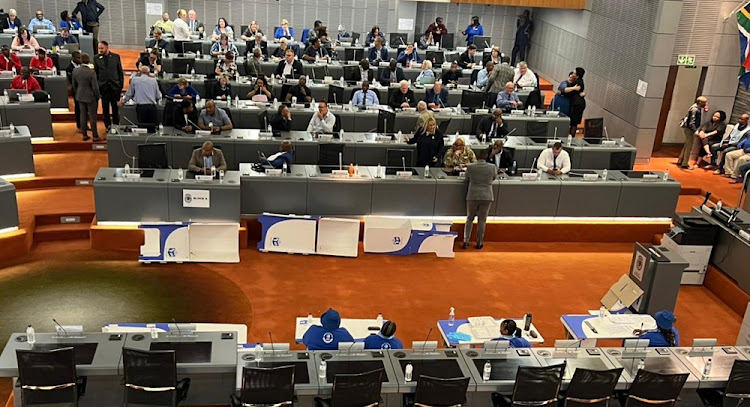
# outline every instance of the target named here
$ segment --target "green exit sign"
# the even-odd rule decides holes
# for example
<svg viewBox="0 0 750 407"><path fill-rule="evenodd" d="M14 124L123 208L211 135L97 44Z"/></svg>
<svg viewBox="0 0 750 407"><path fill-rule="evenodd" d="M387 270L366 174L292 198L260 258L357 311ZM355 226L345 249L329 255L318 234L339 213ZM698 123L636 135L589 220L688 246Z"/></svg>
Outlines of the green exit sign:
<svg viewBox="0 0 750 407"><path fill-rule="evenodd" d="M695 59L696 59L695 55L678 55L677 60L677 65L682 66L695 66Z"/></svg>

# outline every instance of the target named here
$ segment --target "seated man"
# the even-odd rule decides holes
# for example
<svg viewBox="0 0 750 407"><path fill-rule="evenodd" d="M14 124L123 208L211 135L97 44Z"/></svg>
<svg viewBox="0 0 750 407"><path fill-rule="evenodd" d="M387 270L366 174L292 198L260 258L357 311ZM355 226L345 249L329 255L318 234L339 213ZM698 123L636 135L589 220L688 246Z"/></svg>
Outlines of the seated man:
<svg viewBox="0 0 750 407"><path fill-rule="evenodd" d="M260 153L259 158L262 164L269 165L276 169L282 169L284 164L287 163L287 168L288 170L291 166L293 158L293 147L291 141L285 140L281 143L279 152L267 157L262 153Z"/></svg>
<svg viewBox="0 0 750 407"><path fill-rule="evenodd" d="M317 113L312 116L308 126L307 131L311 133L332 133L337 118L329 111L327 102L323 101L320 101Z"/></svg>
<svg viewBox="0 0 750 407"><path fill-rule="evenodd" d="M488 84L489 78L494 68L494 64L490 60L485 66L485 67L478 72L476 86L480 89L484 90L487 84Z"/></svg>
<svg viewBox="0 0 750 407"><path fill-rule="evenodd" d="M246 41L246 48L248 52L252 52L255 49L259 49L261 52L261 60L265 60L269 57L267 46L267 42L263 40L263 33L257 33L254 37L254 41Z"/></svg>
<svg viewBox="0 0 750 407"><path fill-rule="evenodd" d="M183 100L180 104L180 109L175 109L173 119L174 127L188 133L192 133L197 129L198 114L193 104L190 100Z"/></svg>
<svg viewBox="0 0 750 407"><path fill-rule="evenodd" d="M206 103L199 116L197 125L203 130L208 130L215 133L225 130L232 130L233 128L232 122L227 114L223 109L217 108L213 100L208 100Z"/></svg>
<svg viewBox="0 0 750 407"><path fill-rule="evenodd" d="M321 39L315 38L311 41L311 45L307 47L302 58L304 60L310 63L313 63L320 59L327 59L329 56L328 52L325 47L321 47L320 40Z"/></svg>
<svg viewBox="0 0 750 407"><path fill-rule="evenodd" d="M62 47L68 44L77 44L78 42L75 36L70 35L68 28L62 28L60 32L56 37L53 43L53 46Z"/></svg>
<svg viewBox="0 0 750 407"><path fill-rule="evenodd" d="M298 84L291 87L288 92L286 96L286 101L291 102L293 97L296 97L297 103L310 103L312 99L311 91L306 85L306 76L300 76Z"/></svg>
<svg viewBox="0 0 750 407"><path fill-rule="evenodd" d="M487 147L487 156L486 160L494 165L499 171L504 172L511 168L513 163L512 157L510 153L507 149L504 149L504 139L496 139L491 146Z"/></svg>
<svg viewBox="0 0 750 407"><path fill-rule="evenodd" d="M277 78L288 77L295 78L299 78L303 73L303 68L301 62L295 59L295 52L289 47L286 52L284 60L280 61L274 73Z"/></svg>
<svg viewBox="0 0 750 407"><path fill-rule="evenodd" d="M499 109L495 109L492 114L493 115L484 118L480 121L476 131L478 137L484 134L488 140L492 140L494 138L505 138L508 133L509 132L502 119L502 111Z"/></svg>
<svg viewBox="0 0 750 407"><path fill-rule="evenodd" d="M527 63L523 61L519 63L519 67L516 71L513 81L518 87L537 87L537 82L536 75L528 68Z"/></svg>
<svg viewBox="0 0 750 407"><path fill-rule="evenodd" d="M377 94L373 91L369 89L369 82L365 79L362 83L362 88L354 93L352 99L352 104L356 106L370 106L379 105L379 100Z"/></svg>
<svg viewBox="0 0 750 407"><path fill-rule="evenodd" d="M29 31L33 32L35 27L38 29L46 29L52 31L50 32L55 32L55 27L54 23L50 20L45 18L42 10L36 10L36 17L29 22L28 27Z"/></svg>
<svg viewBox="0 0 750 407"><path fill-rule="evenodd" d="M555 175L567 174L571 168L571 164L570 157L567 151L563 150L561 142L556 142L553 147L543 150L538 159L537 163L537 167L548 174Z"/></svg>
<svg viewBox="0 0 750 407"><path fill-rule="evenodd" d="M402 80L400 83L400 87L398 91L393 92L389 100L389 106L395 109L398 108L416 107L416 102L413 91L409 87L408 81Z"/></svg>
<svg viewBox="0 0 750 407"><path fill-rule="evenodd" d="M284 104L280 104L277 115L272 119L270 125L274 133L279 133L283 131L290 131L291 129L292 119L291 112L288 106Z"/></svg>
<svg viewBox="0 0 750 407"><path fill-rule="evenodd" d="M172 32L173 24L168 13L167 14L166 12L162 14L162 18L153 25L154 29L159 29L163 32L170 33Z"/></svg>
<svg viewBox="0 0 750 407"><path fill-rule="evenodd" d="M158 48L161 54L161 50L164 50L165 56L168 56L168 42L163 39L163 32L159 29L155 29L153 33L154 39L149 40L148 44L146 48L155 49L153 48Z"/></svg>
<svg viewBox="0 0 750 407"><path fill-rule="evenodd" d="M22 64L20 59L16 54L12 54L8 45L2 45L2 48L0 48L0 71L11 71L14 69L19 72L22 67Z"/></svg>
<svg viewBox="0 0 750 407"><path fill-rule="evenodd" d="M514 84L511 82L507 82L505 86L505 91L498 93L496 101L496 108L504 110L521 109L523 105L518 96L514 91Z"/></svg>
<svg viewBox="0 0 750 407"><path fill-rule="evenodd" d="M386 321L382 326L380 331L375 335L369 335L364 342L365 349L372 349L376 350L387 349L403 349L403 344L401 340L395 337L397 327L395 322L391 321Z"/></svg>
<svg viewBox="0 0 750 407"><path fill-rule="evenodd" d="M714 173L718 175L724 173L725 155L728 153L736 150L739 143L748 137L748 132L750 128L748 125L748 119L750 119L750 114L745 113L739 116L737 124L733 127L732 131L726 135L720 142L711 145L710 148L714 162L717 168Z"/></svg>
<svg viewBox="0 0 750 407"><path fill-rule="evenodd" d="M385 86L389 86L389 84L401 82L405 80L403 69L397 66L396 60L392 59L389 64L388 68L383 70L380 79L381 85Z"/></svg>
<svg viewBox="0 0 750 407"><path fill-rule="evenodd" d="M305 332L302 343L306 345L308 350L337 350L339 342L352 342L355 340L346 329L340 327L341 322L341 318L338 312L330 307L326 312L321 315L321 325L313 325Z"/></svg>
<svg viewBox="0 0 750 407"><path fill-rule="evenodd" d="M429 109L437 109L446 107L449 103L448 98L448 92L443 86L443 82L439 80L434 83L433 88L426 91L424 100L428 105Z"/></svg>
<svg viewBox="0 0 750 407"><path fill-rule="evenodd" d="M39 48L37 51L37 56L32 58L28 67L34 72L42 70L52 70L54 66L52 59L46 56L46 50L43 48Z"/></svg>
<svg viewBox="0 0 750 407"><path fill-rule="evenodd" d="M212 167L215 167L216 171L227 170L227 165L223 153L219 150L213 148L213 144L210 140L203 143L202 148L194 150L188 165L188 170L197 174L210 175Z"/></svg>
<svg viewBox="0 0 750 407"><path fill-rule="evenodd" d="M31 70L27 67L22 67L19 74L12 80L11 85L11 89L18 90L26 90L29 94L37 90L42 90L37 80L31 75Z"/></svg>
<svg viewBox="0 0 750 407"><path fill-rule="evenodd" d="M422 62L422 58L420 57L418 53L415 49L413 43L409 43L404 51L401 51L397 58L397 62L402 64L402 66L410 67L413 64L417 63L417 64Z"/></svg>
<svg viewBox="0 0 750 407"><path fill-rule="evenodd" d="M725 154L725 162L724 169L726 176L733 178L734 180L729 183L738 183L743 182L739 179L740 175L740 171L739 168L744 164L750 160L750 136L737 145L737 150Z"/></svg>
<svg viewBox="0 0 750 407"><path fill-rule="evenodd" d="M382 61L388 61L388 53L387 49L383 45L383 41L379 36L375 40L373 47L369 49L368 55L368 59L370 63L376 64Z"/></svg>
<svg viewBox="0 0 750 407"><path fill-rule="evenodd" d="M373 70L370 69L370 64L367 59L363 59L359 62L358 69L353 72L351 80L357 82L365 80L370 81L368 82L373 83L375 74Z"/></svg>

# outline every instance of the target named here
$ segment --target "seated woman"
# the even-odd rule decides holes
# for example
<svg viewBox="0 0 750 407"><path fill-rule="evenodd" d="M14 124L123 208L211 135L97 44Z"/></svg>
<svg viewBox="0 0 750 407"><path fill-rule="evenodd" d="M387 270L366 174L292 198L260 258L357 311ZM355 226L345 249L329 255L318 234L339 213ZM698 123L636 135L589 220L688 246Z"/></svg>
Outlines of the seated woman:
<svg viewBox="0 0 750 407"><path fill-rule="evenodd" d="M29 49L38 50L40 47L35 37L23 26L18 28L17 34L14 38L11 45L12 50L17 51L23 49Z"/></svg>
<svg viewBox="0 0 750 407"><path fill-rule="evenodd" d="M162 63L160 55L158 49L154 49L147 55L141 56L136 65L136 66L140 71L140 67L144 65L148 66L152 74L161 74L162 70Z"/></svg>
<svg viewBox="0 0 750 407"><path fill-rule="evenodd" d="M195 88L190 85L186 78L180 78L177 83L170 90L167 95L167 98L172 100L176 99L189 100L195 101L199 96L199 94Z"/></svg>
<svg viewBox="0 0 750 407"><path fill-rule="evenodd" d="M226 19L222 17L223 18L219 18L217 24L213 30L212 39L215 40L219 39L222 36L227 36L231 42L234 37L233 28L227 23Z"/></svg>
<svg viewBox="0 0 750 407"><path fill-rule="evenodd" d="M426 31L426 32L423 36L422 35L418 41L418 48L424 50L431 46L435 46L436 45L433 37L433 33L430 31Z"/></svg>
<svg viewBox="0 0 750 407"><path fill-rule="evenodd" d="M238 54L238 50L233 42L231 42L228 36L223 34L219 37L218 41L213 43L210 51L212 56L217 57L215 56L224 55L231 52L236 55Z"/></svg>
<svg viewBox="0 0 750 407"><path fill-rule="evenodd" d="M475 163L477 159L475 154L469 146L467 146L462 138L457 138L449 150L445 153L444 164L447 169L452 169L457 172L465 169L468 164Z"/></svg>
<svg viewBox="0 0 750 407"><path fill-rule="evenodd" d="M501 337L493 339L493 341L502 340L506 340L510 342L510 347L517 348L530 348L533 346L524 338L522 338L522 332L520 328L518 328L516 322L513 320L506 319L501 322L500 331Z"/></svg>
<svg viewBox="0 0 750 407"><path fill-rule="evenodd" d="M257 79L255 84L252 90L247 94L247 98L256 101L267 101L273 99L273 95L267 82L266 76L262 76Z"/></svg>
<svg viewBox="0 0 750 407"><path fill-rule="evenodd" d="M708 164L706 168L713 168L714 160L710 150L710 146L720 141L724 136L726 129L726 112L719 110L713 113L710 121L702 125L698 130L697 138L696 142L701 143L701 148L699 151L699 157L696 161L694 168L698 168L702 161Z"/></svg>
<svg viewBox="0 0 750 407"><path fill-rule="evenodd" d="M216 75L221 75L223 74L232 77L236 75L238 71L238 68L234 58L235 53L229 52L225 55L225 59L222 61L220 61L215 70Z"/></svg>
<svg viewBox="0 0 750 407"><path fill-rule="evenodd" d="M70 14L68 10L63 10L60 15L61 20L59 25L60 29L67 28L70 30L82 30L82 26L76 18Z"/></svg>
<svg viewBox="0 0 750 407"><path fill-rule="evenodd" d="M423 60L421 67L421 71L417 77L415 81L416 83L425 84L430 84L435 82L435 75L432 69L432 63L428 60Z"/></svg>
<svg viewBox="0 0 750 407"><path fill-rule="evenodd" d="M403 349L403 344L401 340L395 337L397 327L395 322L391 321L386 321L382 326L380 331L374 335L369 335L364 341L365 349L372 349L376 350L389 349Z"/></svg>
<svg viewBox="0 0 750 407"><path fill-rule="evenodd" d="M227 76L225 75L219 75L217 81L214 86L214 98L224 100L232 100L232 89Z"/></svg>
<svg viewBox="0 0 750 407"><path fill-rule="evenodd" d="M649 339L649 347L675 347L679 346L679 333L676 328L673 327L674 322L676 322L676 317L672 311L663 310L656 313L654 317L657 326L656 330L635 330L634 334L639 335L639 339Z"/></svg>
<svg viewBox="0 0 750 407"><path fill-rule="evenodd" d="M276 169L282 169L284 164L287 164L287 170L291 167L293 156L293 147L291 141L285 139L280 146L280 151L266 158L264 154L260 153L259 157L262 164L266 165L270 165Z"/></svg>

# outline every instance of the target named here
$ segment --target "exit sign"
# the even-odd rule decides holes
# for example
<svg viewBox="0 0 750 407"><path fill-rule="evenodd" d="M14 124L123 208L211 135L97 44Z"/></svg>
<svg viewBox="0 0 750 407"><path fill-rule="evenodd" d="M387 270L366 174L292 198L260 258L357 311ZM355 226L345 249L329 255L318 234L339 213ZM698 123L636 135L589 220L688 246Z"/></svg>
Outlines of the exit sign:
<svg viewBox="0 0 750 407"><path fill-rule="evenodd" d="M696 59L695 55L678 55L677 60L677 65L680 66L695 66L695 59Z"/></svg>

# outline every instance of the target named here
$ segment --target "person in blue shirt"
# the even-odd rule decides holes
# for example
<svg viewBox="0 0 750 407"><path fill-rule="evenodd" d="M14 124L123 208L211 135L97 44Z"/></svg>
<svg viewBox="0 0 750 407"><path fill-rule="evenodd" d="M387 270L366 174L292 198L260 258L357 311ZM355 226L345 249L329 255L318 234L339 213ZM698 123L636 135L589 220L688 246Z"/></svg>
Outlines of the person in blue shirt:
<svg viewBox="0 0 750 407"><path fill-rule="evenodd" d="M404 51L401 51L397 59L397 62L407 67L412 63L421 63L422 60L418 53L415 49L413 43L409 43Z"/></svg>
<svg viewBox="0 0 750 407"><path fill-rule="evenodd" d="M281 26L277 28L274 34L274 39L278 41L282 38L286 38L288 40L294 39L294 32L293 28L289 27L289 23L287 19L281 19Z"/></svg>
<svg viewBox="0 0 750 407"><path fill-rule="evenodd" d="M195 101L199 96L198 91L184 78L180 78L176 84L171 88L166 97L171 100L175 99L190 100Z"/></svg>
<svg viewBox="0 0 750 407"><path fill-rule="evenodd" d="M433 88L426 91L424 100L427 104L429 109L438 109L449 105L448 96L448 92L443 86L443 82L439 80L434 83Z"/></svg>
<svg viewBox="0 0 750 407"><path fill-rule="evenodd" d="M383 61L388 61L388 52L385 46L383 46L384 41L379 37L375 39L373 47L369 49L368 55L368 59L370 63L375 63Z"/></svg>
<svg viewBox="0 0 750 407"><path fill-rule="evenodd" d="M289 171L291 167L293 156L293 146L290 140L284 140L281 144L279 152L267 157L262 153L258 154L262 164L271 165L275 169L282 169L285 162L287 166L287 171Z"/></svg>
<svg viewBox="0 0 750 407"><path fill-rule="evenodd" d="M61 11L60 18L61 20L59 25L61 30L65 28L72 30L81 30L82 26L78 20L74 16L70 15L68 10Z"/></svg>
<svg viewBox="0 0 750 407"><path fill-rule="evenodd" d="M656 322L657 327L656 330L635 330L634 334L639 335L639 339L649 339L649 347L675 347L679 346L679 333L676 328L672 327L677 318L672 311L667 310L663 310L656 313L654 317Z"/></svg>
<svg viewBox="0 0 750 407"><path fill-rule="evenodd" d="M386 42L385 34L384 33L380 31L380 29L378 25L374 25L371 30L366 36L365 45L369 46L373 44L377 38L381 39L383 44L387 43Z"/></svg>
<svg viewBox="0 0 750 407"><path fill-rule="evenodd" d="M387 349L403 349L403 344L401 340L395 337L395 333L397 328L396 323L392 321L386 321L383 325L381 329L377 334L368 336L364 342L365 349L372 349L376 350Z"/></svg>
<svg viewBox="0 0 750 407"><path fill-rule="evenodd" d="M377 94L373 91L369 89L369 81L363 80L361 90L356 91L353 95L352 100L352 104L355 106L364 106L379 105L379 100Z"/></svg>
<svg viewBox="0 0 750 407"><path fill-rule="evenodd" d="M507 319L502 321L500 329L501 337L493 339L493 341L506 340L510 342L510 347L517 348L530 348L533 346L524 338L522 338L522 332L520 328L518 328L516 322L512 320Z"/></svg>
<svg viewBox="0 0 750 407"><path fill-rule="evenodd" d="M466 29L461 31L462 35L466 35L466 41L467 45L473 44L474 36L483 36L484 34L482 25L479 22L478 16L473 16L471 23Z"/></svg>
<svg viewBox="0 0 750 407"><path fill-rule="evenodd" d="M28 30L32 32L36 26L42 29L47 29L53 32L55 31L55 25L48 19L44 18L44 14L43 14L42 10L36 10L36 17L29 22L28 26Z"/></svg>
<svg viewBox="0 0 750 407"><path fill-rule="evenodd" d="M336 310L329 308L321 317L321 325L312 325L303 336L303 342L307 347L308 350L337 350L339 342L352 342L355 340L346 329L340 327L341 319L340 315Z"/></svg>

